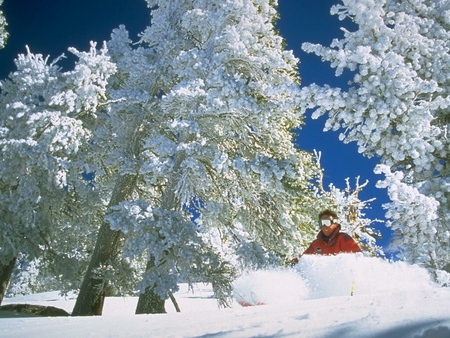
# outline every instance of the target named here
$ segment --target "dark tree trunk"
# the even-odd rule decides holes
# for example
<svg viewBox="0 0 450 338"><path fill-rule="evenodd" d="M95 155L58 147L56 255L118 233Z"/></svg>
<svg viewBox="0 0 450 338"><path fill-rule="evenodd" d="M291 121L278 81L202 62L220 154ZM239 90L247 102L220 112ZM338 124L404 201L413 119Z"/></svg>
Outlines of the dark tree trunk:
<svg viewBox="0 0 450 338"><path fill-rule="evenodd" d="M105 295L105 288L104 286L98 297L96 302L93 305L93 311L94 315L102 315L103 305L104 307Z"/></svg>
<svg viewBox="0 0 450 338"><path fill-rule="evenodd" d="M95 249L88 268L83 280L72 315L75 316L80 316L101 315L105 296L104 289L106 281L102 278L95 275L95 270L108 264L117 254L119 240L121 235L121 231L112 231L107 223L103 223L99 233Z"/></svg>
<svg viewBox="0 0 450 338"><path fill-rule="evenodd" d="M107 266L117 255L120 249L120 239L123 234L119 231L112 231L108 222L103 222L100 229L94 251L88 268L83 280L72 315L77 316L101 315L103 307L105 295L104 289L108 282L95 274L95 270L103 266ZM134 189L136 184L136 176L132 175L126 175L119 178L112 195L109 206L116 205L130 196Z"/></svg>
<svg viewBox="0 0 450 338"><path fill-rule="evenodd" d="M165 300L160 298L157 294L154 293L154 287L147 287L144 293L140 294L138 302L136 309L135 314L157 314L166 313L165 306ZM147 263L146 270L148 270L155 266L153 256Z"/></svg>
<svg viewBox="0 0 450 338"><path fill-rule="evenodd" d="M11 277L13 271L17 260L17 256L10 261L10 262L5 265L4 265L0 263L0 305L1 305L7 290Z"/></svg>
<svg viewBox="0 0 450 338"><path fill-rule="evenodd" d="M166 313L165 306L165 300L160 299L160 297L153 292L153 289L147 287L145 293L140 294L138 302L135 313L138 314L157 314Z"/></svg>

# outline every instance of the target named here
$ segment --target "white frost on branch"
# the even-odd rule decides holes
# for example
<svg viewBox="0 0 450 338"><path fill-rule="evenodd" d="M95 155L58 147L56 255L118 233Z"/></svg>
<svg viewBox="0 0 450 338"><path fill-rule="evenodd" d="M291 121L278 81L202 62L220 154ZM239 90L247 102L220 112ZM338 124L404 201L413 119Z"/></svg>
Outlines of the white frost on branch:
<svg viewBox="0 0 450 338"><path fill-rule="evenodd" d="M340 139L346 143L353 141L357 143L359 151L368 157L377 156L385 167L378 172L390 175L385 179L393 184L380 186L388 187L392 202L388 213L389 217L395 217L392 221L393 227L399 230L403 248L415 254L406 257L413 262L419 258L431 267L441 268L446 264L434 258L436 251L448 249L448 242L440 237L438 241L426 242L433 232L445 234L448 230L447 223L435 220L436 215L445 215L449 213L449 206L441 200L448 195L444 189L450 173L448 164L449 152L448 132L450 101L450 2L440 0L414 0L408 1L380 0L343 0L341 4L332 7L331 13L338 15L340 20L349 19L358 27L354 32L343 28L343 38L334 40L329 47L309 43L303 44L303 50L320 56L324 61L329 61L339 77L345 71L350 71L353 78L346 89L325 87L314 85L301 89L305 108L316 108L313 118L327 113L326 130L341 131ZM414 200L414 208L406 205L408 197ZM414 246L420 246L423 253L415 253ZM411 231L402 235L406 226Z"/></svg>
<svg viewBox="0 0 450 338"><path fill-rule="evenodd" d="M334 40L329 48L308 43L303 45L305 51L315 53L331 63L339 76L345 68L355 73L348 91L313 86L304 89L307 97L314 102L310 107L316 105L320 107L313 117L329 111L326 129L345 129L340 138L345 142L357 141L359 151L369 156L375 155L383 158L383 162L391 166L403 166L410 163L417 173L429 173L443 168L440 159L447 157L446 132L435 122L450 105L448 78L450 55L449 33L444 21L449 5L444 2L415 1L409 4L396 4L392 1L361 1L345 0L343 5L337 5L332 12L351 18L358 26L358 30L354 32L344 31L344 39ZM417 7L419 13L414 12Z"/></svg>
<svg viewBox="0 0 450 338"><path fill-rule="evenodd" d="M449 214L444 211L450 195L450 184L449 179L437 179L415 184L406 184L403 172L392 172L388 166L380 165L376 167L376 173L385 175L385 179L377 183L378 187L387 189L391 202L384 205L387 211L386 216L391 220L390 225L394 231L394 245L399 247L404 258L410 262L423 264L431 268L448 267L450 242Z"/></svg>
<svg viewBox="0 0 450 338"><path fill-rule="evenodd" d="M281 37L276 34L273 24L276 18L275 1L262 0L225 2L216 0L147 1L152 10L152 23L140 36L141 42L133 47L124 26L114 30L108 46L112 60L117 63L118 71L111 79L111 99L126 99L113 105L104 126L95 133L102 163L124 175L137 175L137 185L132 197L132 201L146 201L154 212L163 212L178 225L174 228L191 227L195 217L197 229L212 247L222 247L223 252L240 252L247 264L253 264L251 257L261 257L269 250L285 255L291 255L302 240L302 231L315 215L311 206L316 200L311 188L313 179L319 172L311 154L297 150L293 144L292 128L301 126L303 118L300 103L296 59L291 51L284 50ZM147 225L127 231L124 255L137 255L134 248L147 248L149 259L160 257L149 233L151 224ZM184 246L181 241L162 252L169 256ZM147 271L147 275L172 270L165 264ZM115 209L110 217L117 213L124 213L124 209Z"/></svg>
<svg viewBox="0 0 450 338"><path fill-rule="evenodd" d="M0 49L4 48L9 35L6 29L7 23L3 13L4 12L0 10ZM3 0L0 0L0 7L3 3Z"/></svg>
<svg viewBox="0 0 450 338"><path fill-rule="evenodd" d="M364 183L360 183L360 177L355 177L355 185L353 188L348 177L345 181L346 184L343 190L331 183L326 191L323 185L323 174L319 178L317 194L321 197L322 209L334 209L337 213L339 217L339 223L343 232L347 233L355 239L365 254L380 257L384 257L383 249L377 244L377 240L382 237L380 231L374 228L374 224L383 221L376 219L370 219L366 217L366 210L370 209L370 204L376 199L361 200L360 195L361 191L368 185L369 181L367 179ZM319 164L322 156L321 152L314 151L317 163Z"/></svg>
<svg viewBox="0 0 450 338"><path fill-rule="evenodd" d="M1 229L0 242L1 250L0 261L5 264L22 252L30 261L39 256L41 268L50 261L48 268L57 276L67 275L73 283L79 264L76 257L87 256L84 245L92 240L90 233L93 229L88 225L78 227L81 215L85 222L92 217L89 213L85 215L77 203L92 194L91 189L81 175L87 167L82 165L80 158L85 153L92 135L91 127L100 109L108 103L106 90L107 80L115 71L115 66L110 62L105 45L98 52L92 42L89 52L81 52L71 49L78 59L73 70L64 73L57 64L58 59L50 63L41 54L33 54L27 49L27 54L20 54L15 61L17 70L11 73L8 79L1 82L0 106L2 111L0 118L0 199Z"/></svg>

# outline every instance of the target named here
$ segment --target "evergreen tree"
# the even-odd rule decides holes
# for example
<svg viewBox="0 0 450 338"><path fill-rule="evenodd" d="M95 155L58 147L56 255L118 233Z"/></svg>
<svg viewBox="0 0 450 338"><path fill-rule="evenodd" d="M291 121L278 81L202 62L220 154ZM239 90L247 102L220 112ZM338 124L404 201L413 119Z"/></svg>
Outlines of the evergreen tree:
<svg viewBox="0 0 450 338"><path fill-rule="evenodd" d="M62 276L66 281L75 282L75 277L84 267L79 267L80 262L87 260L93 229L90 225L91 215L83 212L82 208L76 209L74 205L94 200L87 197L96 194L80 176L86 167L80 167L77 158L91 136L91 124L101 106L107 102L105 90L107 78L116 70L103 48L99 53L92 44L90 52L80 52L75 49L70 49L79 59L72 71L62 72L55 62L50 63L40 55L35 55L29 52L25 55L20 55L16 60L17 71L10 74L9 79L1 83L0 106L2 110L0 117L0 147L2 155L0 161L0 259L3 296L16 259L21 252L29 262L39 257L42 270L45 264L54 276Z"/></svg>
<svg viewBox="0 0 450 338"><path fill-rule="evenodd" d="M340 138L345 142L357 141L360 152L368 156L378 156L382 165L377 168L377 172L386 174L386 179L378 185L387 188L392 202L386 206L397 241L408 261L425 264L431 269L440 269L448 265L450 256L449 245L449 187L448 153L449 145L447 130L449 121L450 91L449 16L450 2L440 0L378 1L368 0L343 0L341 4L332 7L332 13L339 15L340 20L351 19L358 29L352 32L344 29L344 38L334 40L329 48L308 43L303 45L304 51L316 53L325 61L330 61L338 76L346 69L353 73L353 79L347 89L311 86L303 90L305 106L318 108L312 116L317 117L328 111L328 118L325 128L329 130L345 129Z"/></svg>
<svg viewBox="0 0 450 338"><path fill-rule="evenodd" d="M142 33L139 48L133 48L124 27L115 30L108 47L112 60L117 63L118 71L110 82L110 95L115 102L103 127L97 130L95 137L100 159L122 188L111 194L112 200L100 232L93 257L74 310L75 315L95 314L94 307L106 279L98 268L113 260L124 240L123 255L132 258L146 253L148 267L139 286L141 293L137 313L164 312L164 301L182 280L211 282L220 302L225 305L230 294L234 270L222 254L212 233L220 234L219 244L238 249L249 262L258 260L257 253L275 252L281 255L291 256L301 239L301 230L313 216L309 207L316 201L311 182L318 173L318 167L311 154L294 149L291 129L302 124L302 113L299 109L298 92L297 61L291 52L282 50L282 39L274 31L274 23L277 18L274 1L267 0L230 2L220 1L175 1L147 1L152 13L152 24Z"/></svg>

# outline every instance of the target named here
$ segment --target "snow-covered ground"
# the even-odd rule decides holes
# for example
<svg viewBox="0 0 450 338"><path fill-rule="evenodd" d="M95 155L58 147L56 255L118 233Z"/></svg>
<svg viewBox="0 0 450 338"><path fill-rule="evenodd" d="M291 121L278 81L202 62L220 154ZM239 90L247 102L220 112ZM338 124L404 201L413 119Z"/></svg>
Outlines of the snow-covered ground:
<svg viewBox="0 0 450 338"><path fill-rule="evenodd" d="M341 337L370 338L381 337L410 338L417 337L450 338L450 289L437 287L431 283L425 270L399 262L386 262L379 259L352 255L340 255L331 257L311 256L302 258L297 266L291 269L249 272L235 283L236 294L266 303L262 306L242 307L236 301L231 308L219 309L209 285L196 284L192 293L185 285L175 294L182 312L177 314L169 300L166 304L167 315L134 315L137 298L106 298L103 317L13 317L0 319L0 337L226 337ZM63 308L70 313L76 300L72 297L64 298L54 292L6 299L3 304L18 303L42 304Z"/></svg>

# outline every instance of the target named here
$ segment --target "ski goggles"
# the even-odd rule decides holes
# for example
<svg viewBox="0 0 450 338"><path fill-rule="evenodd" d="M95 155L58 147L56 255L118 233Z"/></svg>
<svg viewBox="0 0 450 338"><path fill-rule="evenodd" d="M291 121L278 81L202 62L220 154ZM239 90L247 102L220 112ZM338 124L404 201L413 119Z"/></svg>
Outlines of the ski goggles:
<svg viewBox="0 0 450 338"><path fill-rule="evenodd" d="M334 223L336 222L336 220L324 219L320 219L320 225L321 227L325 226L329 227L330 226Z"/></svg>

